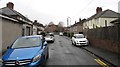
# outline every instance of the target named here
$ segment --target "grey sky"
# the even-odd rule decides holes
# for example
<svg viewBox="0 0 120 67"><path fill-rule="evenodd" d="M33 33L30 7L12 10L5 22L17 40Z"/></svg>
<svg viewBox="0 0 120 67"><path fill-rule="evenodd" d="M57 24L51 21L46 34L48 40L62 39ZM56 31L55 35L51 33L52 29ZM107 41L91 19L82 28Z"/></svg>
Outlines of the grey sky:
<svg viewBox="0 0 120 67"><path fill-rule="evenodd" d="M47 24L52 21L56 24L60 23L59 22L59 21L63 21L66 27L67 21L67 17L71 17L71 24L73 24L76 19L77 22L79 18L87 18L91 16L96 13L96 7L102 7L103 10L110 9L114 11L118 12L118 4L119 0L0 0L0 8L5 7L7 2L13 2L15 6L14 7L15 10L21 13L26 16L31 20L34 21L32 20L37 20L41 23L43 24Z"/></svg>

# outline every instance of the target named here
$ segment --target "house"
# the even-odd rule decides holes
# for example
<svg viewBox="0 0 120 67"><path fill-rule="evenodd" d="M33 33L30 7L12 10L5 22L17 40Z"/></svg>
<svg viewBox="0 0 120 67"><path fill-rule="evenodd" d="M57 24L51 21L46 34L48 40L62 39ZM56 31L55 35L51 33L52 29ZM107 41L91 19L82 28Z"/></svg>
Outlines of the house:
<svg viewBox="0 0 120 67"><path fill-rule="evenodd" d="M80 18L79 21L80 22L76 22L75 20L75 24L73 24L70 28L70 32L78 33L83 32L83 23L86 19L81 20Z"/></svg>
<svg viewBox="0 0 120 67"><path fill-rule="evenodd" d="M111 10L108 9L104 11L103 12L101 7L97 7L96 12L96 14L95 14L86 20L83 24L83 30L85 34L89 40L90 45L93 46L107 50L112 52L119 53L120 53L119 50L120 52L119 48L120 50L119 44L120 46L120 30L119 32L120 28L120 25L116 25L120 23L116 21L119 21L118 17L120 14Z"/></svg>
<svg viewBox="0 0 120 67"><path fill-rule="evenodd" d="M111 23L112 23L116 25L120 25L120 18L117 19L110 22Z"/></svg>
<svg viewBox="0 0 120 67"><path fill-rule="evenodd" d="M44 32L44 28L43 24L42 24L38 22L37 21L36 19L33 24L33 35L35 35L40 34L43 30Z"/></svg>
<svg viewBox="0 0 120 67"><path fill-rule="evenodd" d="M45 32L57 32L58 26L56 25L52 22L50 22L49 25L48 24L45 28Z"/></svg>
<svg viewBox="0 0 120 67"><path fill-rule="evenodd" d="M2 49L4 52L7 48L7 46L10 46L15 39L20 36L22 36L22 31L23 25L24 23L18 20L12 18L6 15L2 14L0 14L0 20L1 18L0 25L0 33L1 31L0 36L1 40L0 38L1 42L0 43L1 43L0 47L2 47L1 51Z"/></svg>
<svg viewBox="0 0 120 67"><path fill-rule="evenodd" d="M97 7L96 12L96 14L95 14L86 20L83 24L83 29L91 29L95 28L104 27L112 26L114 24L110 23L110 22L116 19L117 19L119 14L118 13L108 9L104 11L103 12L101 7Z"/></svg>
<svg viewBox="0 0 120 67"><path fill-rule="evenodd" d="M10 2L5 5L7 6L0 9L0 13L3 14L8 15L8 16L18 20L24 23L23 26L22 31L22 35L25 36L32 35L32 27L33 29L32 25L32 21L31 21L26 17L24 16L20 13L15 10L14 9L14 4L11 2Z"/></svg>

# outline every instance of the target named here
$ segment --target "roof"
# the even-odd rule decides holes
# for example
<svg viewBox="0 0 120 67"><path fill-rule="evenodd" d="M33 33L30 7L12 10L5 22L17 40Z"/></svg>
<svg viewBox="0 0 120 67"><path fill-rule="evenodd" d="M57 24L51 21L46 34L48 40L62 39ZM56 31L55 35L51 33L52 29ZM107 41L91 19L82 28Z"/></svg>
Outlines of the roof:
<svg viewBox="0 0 120 67"><path fill-rule="evenodd" d="M7 7L2 8L0 9L0 13L5 14L11 16L20 16L22 18L27 19L25 20L32 22L30 20L15 10L11 9Z"/></svg>
<svg viewBox="0 0 120 67"><path fill-rule="evenodd" d="M120 18L117 19L110 22L111 23L120 24Z"/></svg>
<svg viewBox="0 0 120 67"><path fill-rule="evenodd" d="M81 25L87 20L85 19L84 19L70 26L73 27L79 25Z"/></svg>
<svg viewBox="0 0 120 67"><path fill-rule="evenodd" d="M44 27L43 24L36 22L34 22L33 25L35 25L39 26Z"/></svg>
<svg viewBox="0 0 120 67"><path fill-rule="evenodd" d="M6 15L0 14L0 17L11 21L15 21L14 22L22 24L24 22L19 22L19 21Z"/></svg>
<svg viewBox="0 0 120 67"><path fill-rule="evenodd" d="M115 12L111 10L107 9L107 10L101 12L97 14L96 15L94 18L100 18L98 17L109 18L118 18L119 13Z"/></svg>
<svg viewBox="0 0 120 67"><path fill-rule="evenodd" d="M108 9L106 10L101 12L97 14L95 14L88 18L86 21L88 21L92 19L96 19L101 17L102 18L118 18L118 14L119 16L120 14L114 11Z"/></svg>

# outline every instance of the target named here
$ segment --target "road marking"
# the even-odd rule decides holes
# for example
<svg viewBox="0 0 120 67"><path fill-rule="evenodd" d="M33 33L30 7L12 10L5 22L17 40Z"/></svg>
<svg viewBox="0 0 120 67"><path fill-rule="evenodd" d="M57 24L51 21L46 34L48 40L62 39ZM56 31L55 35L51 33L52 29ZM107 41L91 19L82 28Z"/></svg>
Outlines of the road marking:
<svg viewBox="0 0 120 67"><path fill-rule="evenodd" d="M104 67L109 67L109 66L99 59L94 59L95 61Z"/></svg>

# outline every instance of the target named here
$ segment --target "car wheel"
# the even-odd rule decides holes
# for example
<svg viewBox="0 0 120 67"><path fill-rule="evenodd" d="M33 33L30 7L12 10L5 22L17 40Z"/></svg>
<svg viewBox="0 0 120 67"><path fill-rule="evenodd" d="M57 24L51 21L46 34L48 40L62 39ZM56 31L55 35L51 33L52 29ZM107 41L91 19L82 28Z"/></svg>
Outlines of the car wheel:
<svg viewBox="0 0 120 67"><path fill-rule="evenodd" d="M47 47L47 51L46 60L48 60L49 56L49 47Z"/></svg>
<svg viewBox="0 0 120 67"><path fill-rule="evenodd" d="M54 43L54 41L51 42Z"/></svg>
<svg viewBox="0 0 120 67"><path fill-rule="evenodd" d="M49 56L49 52L47 52L46 60L48 60Z"/></svg>
<svg viewBox="0 0 120 67"><path fill-rule="evenodd" d="M73 42L73 45L76 46L76 42Z"/></svg>
<svg viewBox="0 0 120 67"><path fill-rule="evenodd" d="M75 43L76 42L72 41L72 45L75 45Z"/></svg>
<svg viewBox="0 0 120 67"><path fill-rule="evenodd" d="M72 40L72 45L74 45L73 41Z"/></svg>
<svg viewBox="0 0 120 67"><path fill-rule="evenodd" d="M41 64L41 66L45 66L46 62L46 56L44 54L43 58L44 56L44 60Z"/></svg>

